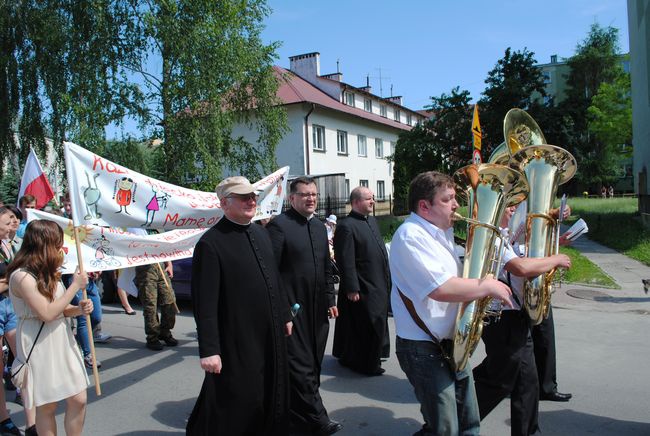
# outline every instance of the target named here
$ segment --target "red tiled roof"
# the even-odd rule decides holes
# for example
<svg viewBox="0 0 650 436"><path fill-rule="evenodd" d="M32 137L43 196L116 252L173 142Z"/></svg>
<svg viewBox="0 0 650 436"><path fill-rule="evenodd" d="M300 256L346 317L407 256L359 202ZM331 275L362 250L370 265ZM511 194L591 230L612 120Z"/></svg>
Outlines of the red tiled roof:
<svg viewBox="0 0 650 436"><path fill-rule="evenodd" d="M280 83L277 95L285 104L305 103L313 103L323 107L342 112L395 128L402 130L410 130L412 127L364 110L346 105L335 99L300 77L294 73L279 66L273 66Z"/></svg>

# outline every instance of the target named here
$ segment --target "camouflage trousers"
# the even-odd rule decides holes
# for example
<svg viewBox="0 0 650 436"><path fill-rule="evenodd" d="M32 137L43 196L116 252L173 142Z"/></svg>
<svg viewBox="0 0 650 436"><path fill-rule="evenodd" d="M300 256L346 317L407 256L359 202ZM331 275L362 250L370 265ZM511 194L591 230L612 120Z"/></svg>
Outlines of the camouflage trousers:
<svg viewBox="0 0 650 436"><path fill-rule="evenodd" d="M175 296L171 287L171 280L167 277L163 277L164 272L158 263L136 267L134 281L138 289L138 296L142 304L145 326L146 342L155 342L159 339L167 338L171 336L171 330L175 324L176 311L175 302ZM157 307L160 306L161 315L159 320ZM165 282L166 279L169 286Z"/></svg>

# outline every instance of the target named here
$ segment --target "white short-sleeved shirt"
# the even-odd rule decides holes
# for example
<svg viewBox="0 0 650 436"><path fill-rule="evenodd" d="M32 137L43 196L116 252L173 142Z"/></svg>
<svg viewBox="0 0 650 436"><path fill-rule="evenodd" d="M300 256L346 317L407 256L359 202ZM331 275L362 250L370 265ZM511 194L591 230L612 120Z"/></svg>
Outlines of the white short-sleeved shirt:
<svg viewBox="0 0 650 436"><path fill-rule="evenodd" d="M456 254L452 228L445 232L413 212L396 231L391 242L389 261L392 278L391 304L396 327L396 335L405 339L427 341L432 339L415 322L406 308L397 290L398 287L403 294L413 302L416 311L432 333L439 339L452 338L459 303L447 303L434 300L427 296L453 277L462 275L462 265Z"/></svg>
<svg viewBox="0 0 650 436"><path fill-rule="evenodd" d="M502 306L502 310L521 310L521 303L523 303L523 288L525 279L521 277L510 274L508 279L508 273L505 269L505 265L511 260L515 258L522 257L519 252L518 244L513 249L513 245L506 241L504 244L504 248L501 263L502 266L499 275L499 279L506 283L508 283L513 293L510 299L514 309L511 309L505 306ZM515 294L517 299L513 298ZM517 301L518 298L519 304Z"/></svg>

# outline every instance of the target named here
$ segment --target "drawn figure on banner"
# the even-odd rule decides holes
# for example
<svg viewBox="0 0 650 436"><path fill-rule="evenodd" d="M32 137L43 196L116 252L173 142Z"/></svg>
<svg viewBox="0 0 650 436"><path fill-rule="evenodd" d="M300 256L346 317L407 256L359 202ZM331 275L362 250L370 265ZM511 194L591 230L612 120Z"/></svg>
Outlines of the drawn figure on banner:
<svg viewBox="0 0 650 436"><path fill-rule="evenodd" d="M127 177L123 177L115 181L113 197L112 197L121 208L115 213L121 213L123 207L126 214L131 215L127 210L127 206L131 204L132 202L135 203L135 194L137 187L137 183L134 183L132 178Z"/></svg>
<svg viewBox="0 0 650 436"><path fill-rule="evenodd" d="M95 248L95 259L90 261L90 264L94 267L102 267L104 266L117 267L121 265L121 263L113 257L114 251L110 246L110 241L107 240L104 235L101 235L100 238L93 242L92 247Z"/></svg>
<svg viewBox="0 0 650 436"><path fill-rule="evenodd" d="M102 214L98 210L97 206L101 197L101 191L97 188L97 184L96 180L100 173L93 174L93 178L94 188L92 185L88 172L85 172L87 179L88 183L88 187L82 187L82 190L87 213L84 217L84 220L89 220L93 218L97 219L101 218Z"/></svg>
<svg viewBox="0 0 650 436"><path fill-rule="evenodd" d="M152 186L153 195L152 197L146 206L146 219L145 223L140 226L145 227L152 224L155 216L155 213L161 209L166 209L167 205L167 202L170 196L167 192L161 191L163 195L158 195L158 192L156 188Z"/></svg>

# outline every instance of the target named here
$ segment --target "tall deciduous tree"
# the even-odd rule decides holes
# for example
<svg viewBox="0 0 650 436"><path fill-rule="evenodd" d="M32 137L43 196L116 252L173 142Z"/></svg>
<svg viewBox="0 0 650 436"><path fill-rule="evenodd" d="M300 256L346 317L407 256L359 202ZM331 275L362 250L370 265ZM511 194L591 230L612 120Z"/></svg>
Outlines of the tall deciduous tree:
<svg viewBox="0 0 650 436"><path fill-rule="evenodd" d="M279 81L272 68L277 44L264 45L260 37L262 22L270 11L263 0L238 1L234 0L179 0L175 1L151 0L139 9L141 30L145 37L136 57L130 58L128 65L131 70L143 76L149 105L148 119L153 135L161 137L164 172L170 182L182 183L186 176L201 173L195 186L212 190L221 177L224 166L254 179L271 170L274 164L275 147L286 130L286 114L275 99ZM233 135L233 126L237 123L245 125L247 130L257 132L256 142L248 142L243 136ZM151 68L151 59L159 60L159 69Z"/></svg>
<svg viewBox="0 0 650 436"><path fill-rule="evenodd" d="M509 109L516 108L525 109L533 114L542 108L531 101L531 95L535 92L545 96L544 81L541 70L537 68L534 53L525 48L521 51L513 51L510 47L505 50L503 58L499 59L485 81L486 87L479 102L481 110L481 124L483 132L484 156L489 156L489 151L504 141L503 134L503 120Z"/></svg>
<svg viewBox="0 0 650 436"><path fill-rule="evenodd" d="M131 48L129 42L134 40L132 12L136 6L129 1L103 0L88 2L51 1L4 1L0 3L0 35L0 162L18 153L21 163L32 146L43 156L46 148L45 135L54 140L55 151L60 152L62 140L75 140L92 149L101 148L104 140L104 127L111 122L120 123L124 115L134 110L140 97L137 87L129 81L118 63Z"/></svg>
<svg viewBox="0 0 650 436"><path fill-rule="evenodd" d="M172 183L185 184L187 175L201 173L199 188L212 189L226 167L255 179L273 167L275 147L286 129L286 116L276 100L278 81L272 66L277 44L263 44L260 37L263 21L270 12L264 0L101 0L90 2L72 2L60 0L0 2L0 19L2 38L0 57L0 159L14 154L20 142L23 157L32 145L43 155L46 135L52 138L59 152L62 139L72 140L103 155L129 149L128 137L124 147L107 147L105 129L107 125L122 123L126 117L137 119L144 139L161 138L162 144L156 151L155 167L149 169ZM257 134L252 142L232 132L236 123Z"/></svg>
<svg viewBox="0 0 650 436"><path fill-rule="evenodd" d="M471 128L473 107L470 103L471 98L469 92L455 87L449 95L444 93L437 97L432 97L432 104L426 108L433 114L431 118L419 124L410 131L400 134L392 160L395 162L394 179L394 193L397 205L405 206L410 181L418 174L425 171L434 170L450 174L472 161L472 141Z"/></svg>
<svg viewBox="0 0 650 436"><path fill-rule="evenodd" d="M578 44L575 55L568 60L570 71L567 81L567 98L560 104L561 110L570 117L571 135L568 139L568 148L579 162L576 179L585 187L595 190L602 184L609 184L619 176L619 156L615 146L604 141L596 132L590 130L589 115L589 108L603 83L612 84L623 74L618 44L618 29L610 27L604 28L597 24L593 24L585 40Z"/></svg>

